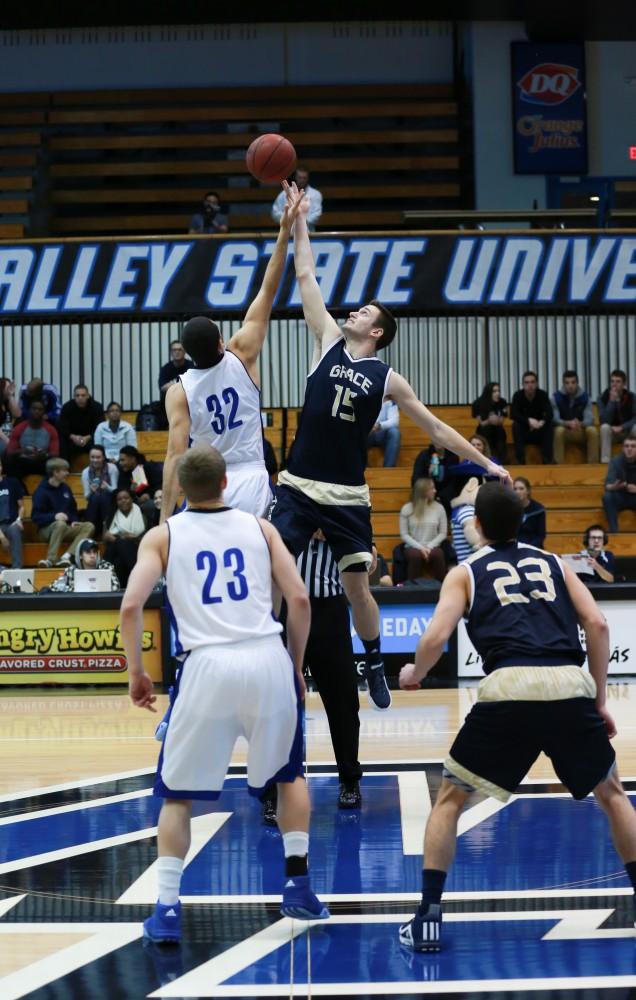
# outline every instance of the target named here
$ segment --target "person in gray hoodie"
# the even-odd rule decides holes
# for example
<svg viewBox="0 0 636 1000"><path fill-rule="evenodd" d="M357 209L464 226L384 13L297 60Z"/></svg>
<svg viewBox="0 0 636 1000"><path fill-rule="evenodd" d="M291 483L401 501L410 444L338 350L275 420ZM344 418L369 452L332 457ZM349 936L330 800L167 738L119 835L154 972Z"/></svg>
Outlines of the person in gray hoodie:
<svg viewBox="0 0 636 1000"><path fill-rule="evenodd" d="M553 421L554 432L553 447L554 458L558 465L564 463L565 442L572 442L586 446L587 463L599 463L599 441L597 428L595 427L591 399L579 384L577 371L568 370L563 373L562 387L552 395Z"/></svg>

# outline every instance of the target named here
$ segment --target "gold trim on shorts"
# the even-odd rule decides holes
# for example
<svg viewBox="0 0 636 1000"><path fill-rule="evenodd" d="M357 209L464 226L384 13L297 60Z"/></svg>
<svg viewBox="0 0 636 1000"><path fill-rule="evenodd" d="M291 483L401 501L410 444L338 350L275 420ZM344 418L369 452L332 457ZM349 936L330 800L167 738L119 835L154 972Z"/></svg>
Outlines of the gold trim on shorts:
<svg viewBox="0 0 636 1000"><path fill-rule="evenodd" d="M457 762L449 755L444 762L444 768L463 782L491 797L503 802L507 802L513 793L468 770Z"/></svg>
<svg viewBox="0 0 636 1000"><path fill-rule="evenodd" d="M330 506L371 506L369 488L367 484L355 486L317 481L296 476L284 470L279 474L277 483L297 490L304 494L317 503Z"/></svg>
<svg viewBox="0 0 636 1000"><path fill-rule="evenodd" d="M557 701L582 697L596 699L596 684L591 674L577 665L551 666L514 666L498 667L483 678L478 685L477 698L478 702Z"/></svg>

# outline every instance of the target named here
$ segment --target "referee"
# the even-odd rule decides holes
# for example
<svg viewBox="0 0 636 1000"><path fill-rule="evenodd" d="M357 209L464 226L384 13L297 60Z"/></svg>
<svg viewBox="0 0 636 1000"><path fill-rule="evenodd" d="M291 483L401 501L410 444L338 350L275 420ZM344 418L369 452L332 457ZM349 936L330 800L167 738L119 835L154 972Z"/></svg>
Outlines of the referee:
<svg viewBox="0 0 636 1000"><path fill-rule="evenodd" d="M305 654L304 667L309 670L322 699L326 714L339 776L338 808L343 809L359 809L361 805L360 781L362 770L358 759L359 743L359 707L358 682L351 639L349 609L334 556L319 530L312 539L308 547L297 559L298 570L303 579L311 601L311 627ZM270 825L275 824L275 785L272 794L268 792L263 797L263 820Z"/></svg>

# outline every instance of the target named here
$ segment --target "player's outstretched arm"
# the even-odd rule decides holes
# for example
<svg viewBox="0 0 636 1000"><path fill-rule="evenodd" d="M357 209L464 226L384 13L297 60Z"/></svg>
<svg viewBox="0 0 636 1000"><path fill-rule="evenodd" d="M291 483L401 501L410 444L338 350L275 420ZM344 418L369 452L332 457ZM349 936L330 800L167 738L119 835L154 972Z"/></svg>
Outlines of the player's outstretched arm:
<svg viewBox="0 0 636 1000"><path fill-rule="evenodd" d="M155 711L153 705L156 700L151 679L144 671L142 662L143 610L145 603L164 570L167 556L168 538L168 529L166 525L152 529L146 534L140 544L136 563L130 576L120 609L120 632L129 672L129 688L131 699L136 706Z"/></svg>
<svg viewBox="0 0 636 1000"><path fill-rule="evenodd" d="M587 657L589 670L596 684L596 707L604 720L610 737L616 736L616 726L606 707L606 689L610 651L609 638L609 628L606 620L588 589L568 566L563 565L564 576L569 595L574 605L579 623L585 632Z"/></svg>
<svg viewBox="0 0 636 1000"><path fill-rule="evenodd" d="M511 478L506 469L495 463L474 448L471 444L449 425L435 417L417 397L407 380L397 373L392 371L387 390L400 409L428 434L437 446L444 447L463 458L469 459L483 467L489 475L500 478L504 484L511 485Z"/></svg>
<svg viewBox="0 0 636 1000"><path fill-rule="evenodd" d="M256 366L267 332L274 300L286 265L288 245L293 223L299 212L303 195L299 192L286 204L281 218L279 232L276 244L267 266L260 289L249 307L241 328L233 335L228 344L228 348L240 357L252 378L257 381Z"/></svg>
<svg viewBox="0 0 636 1000"><path fill-rule="evenodd" d="M400 671L399 684L402 689L416 689L420 682L437 663L444 650L445 645L464 613L470 599L468 575L467 570L461 566L456 566L448 573L443 583L434 615L425 633L418 642L416 652L415 663L407 663Z"/></svg>
<svg viewBox="0 0 636 1000"><path fill-rule="evenodd" d="M167 450L163 468L162 501L160 512L160 524L173 514L179 491L176 470L176 466L179 459L186 451L189 444L190 422L190 416L184 389L180 383L176 383L169 388L166 394L166 412L169 424L169 430Z"/></svg>
<svg viewBox="0 0 636 1000"><path fill-rule="evenodd" d="M304 583L298 572L293 558L285 546L277 530L266 520L258 519L270 549L272 565L272 575L274 582L282 594L287 604L287 648L295 668L303 696L305 688L302 673L305 650L311 621L311 606Z"/></svg>
<svg viewBox="0 0 636 1000"><path fill-rule="evenodd" d="M294 257L296 277L299 285L305 321L323 353L341 334L341 330L336 322L326 309L315 274L315 263L311 247L307 225L307 214L309 210L309 199L304 197L294 228ZM288 185L285 181L284 186L287 193L288 202L296 196L297 190L295 183Z"/></svg>

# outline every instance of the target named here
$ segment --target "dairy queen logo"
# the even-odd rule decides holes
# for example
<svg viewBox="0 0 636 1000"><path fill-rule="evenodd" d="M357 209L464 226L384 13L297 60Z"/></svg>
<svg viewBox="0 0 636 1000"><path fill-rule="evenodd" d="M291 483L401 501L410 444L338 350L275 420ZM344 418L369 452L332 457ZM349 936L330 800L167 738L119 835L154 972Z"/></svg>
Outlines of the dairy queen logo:
<svg viewBox="0 0 636 1000"><path fill-rule="evenodd" d="M581 85L578 75L578 68L560 64L543 63L532 67L517 83L522 93L522 99L531 103L548 106L561 104L570 98Z"/></svg>

